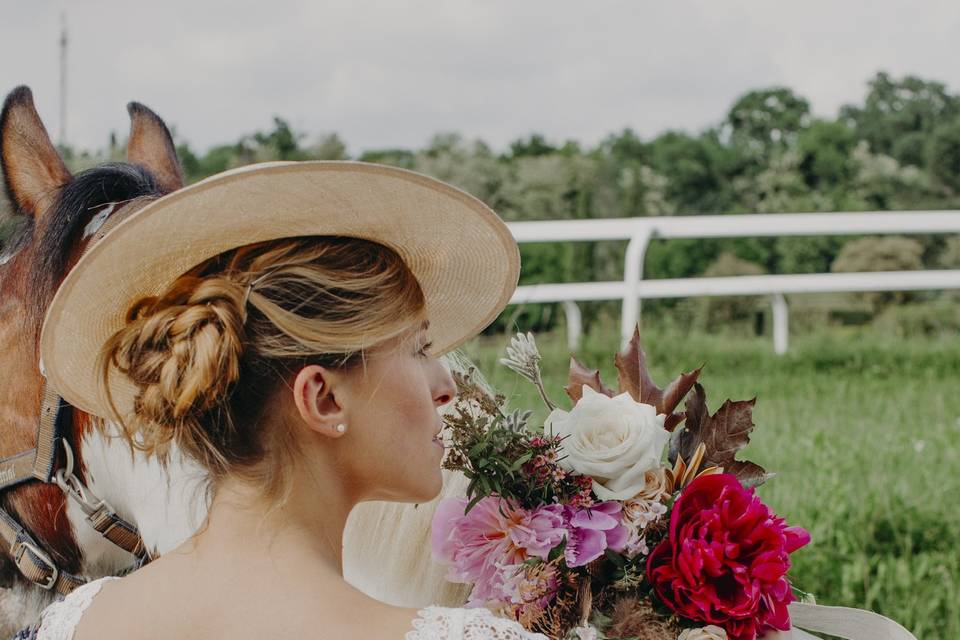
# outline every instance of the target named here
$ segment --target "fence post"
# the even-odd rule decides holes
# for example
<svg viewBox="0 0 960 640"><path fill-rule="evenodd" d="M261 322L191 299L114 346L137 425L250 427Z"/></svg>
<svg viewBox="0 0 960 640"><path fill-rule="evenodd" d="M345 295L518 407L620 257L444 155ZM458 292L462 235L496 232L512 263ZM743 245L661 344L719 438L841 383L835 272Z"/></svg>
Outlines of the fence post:
<svg viewBox="0 0 960 640"><path fill-rule="evenodd" d="M789 310L784 295L780 293L777 293L772 295L773 329L774 348L777 355L783 355L787 352L788 346L789 322Z"/></svg>
<svg viewBox="0 0 960 640"><path fill-rule="evenodd" d="M565 316L567 328L568 350L575 353L579 348L582 331L582 318L580 310L578 306L574 301L564 299L561 303Z"/></svg>
<svg viewBox="0 0 960 640"><path fill-rule="evenodd" d="M645 254L653 229L649 224L642 224L636 226L626 249L624 271L624 295L622 303L621 336L621 346L625 347L628 343L640 318L640 310L639 287L643 272L643 265Z"/></svg>

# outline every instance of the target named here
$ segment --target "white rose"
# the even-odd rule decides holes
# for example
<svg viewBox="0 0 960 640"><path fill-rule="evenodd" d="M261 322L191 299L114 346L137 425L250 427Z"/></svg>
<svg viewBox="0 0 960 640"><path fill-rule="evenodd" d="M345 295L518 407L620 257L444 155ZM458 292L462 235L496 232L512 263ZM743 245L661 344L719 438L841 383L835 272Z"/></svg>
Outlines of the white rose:
<svg viewBox="0 0 960 640"><path fill-rule="evenodd" d="M709 625L705 627L694 629L688 629L682 632L677 640L727 640L728 637L724 629L713 625Z"/></svg>
<svg viewBox="0 0 960 640"><path fill-rule="evenodd" d="M547 418L545 428L547 434L565 436L559 451L564 457L559 464L567 470L594 478L593 490L601 500L629 500L645 488L645 472L660 466L663 450L669 439L669 433L663 428L665 416L657 414L654 406L636 402L627 392L611 398L584 385L582 397L570 412L554 409Z"/></svg>

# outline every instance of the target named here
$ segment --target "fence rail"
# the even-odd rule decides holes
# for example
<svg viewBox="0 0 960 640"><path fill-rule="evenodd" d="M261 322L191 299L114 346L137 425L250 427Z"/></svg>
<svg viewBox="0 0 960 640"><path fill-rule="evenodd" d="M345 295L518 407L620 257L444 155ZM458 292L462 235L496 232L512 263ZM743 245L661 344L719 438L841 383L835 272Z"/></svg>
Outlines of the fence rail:
<svg viewBox="0 0 960 640"><path fill-rule="evenodd" d="M960 289L960 270L936 270L857 273L832 273L642 280L644 255L651 239L848 235L960 233L960 210L940 211L768 214L658 217L514 222L508 225L519 243L627 240L623 281L526 285L518 287L510 303L561 302L566 313L569 343L575 349L582 329L577 301L622 299L621 338L625 344L639 319L641 298L743 295L770 295L772 302L775 351L780 354L786 353L788 342L788 310L784 294L803 293L923 290Z"/></svg>

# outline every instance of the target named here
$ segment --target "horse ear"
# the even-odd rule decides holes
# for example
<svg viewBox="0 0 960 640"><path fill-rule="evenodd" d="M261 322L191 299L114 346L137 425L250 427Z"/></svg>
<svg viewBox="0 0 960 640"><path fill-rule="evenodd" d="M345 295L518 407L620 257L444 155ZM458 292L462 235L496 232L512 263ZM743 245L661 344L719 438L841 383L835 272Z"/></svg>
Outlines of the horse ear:
<svg viewBox="0 0 960 640"><path fill-rule="evenodd" d="M35 108L31 90L24 85L13 90L6 98L0 118L0 155L7 194L19 210L35 217L42 214L52 202L60 188L71 180L71 175L52 142Z"/></svg>
<svg viewBox="0 0 960 640"><path fill-rule="evenodd" d="M176 191L184 186L184 178L171 135L163 120L147 107L137 102L131 102L126 106L131 119L131 127L127 152L128 162L140 165L151 172L164 192Z"/></svg>

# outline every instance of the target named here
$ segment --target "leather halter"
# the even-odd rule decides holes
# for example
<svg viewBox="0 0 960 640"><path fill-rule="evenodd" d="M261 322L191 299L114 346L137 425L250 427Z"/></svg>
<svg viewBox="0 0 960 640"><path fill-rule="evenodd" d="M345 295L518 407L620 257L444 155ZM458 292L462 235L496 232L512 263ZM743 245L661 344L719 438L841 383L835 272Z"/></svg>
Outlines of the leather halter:
<svg viewBox="0 0 960 640"><path fill-rule="evenodd" d="M57 484L65 493L68 499L76 501L85 514L87 522L106 539L136 557L135 568L149 562L151 558L135 526L119 516L107 502L97 497L73 472L73 452L65 435L64 422L65 408L69 406L47 383L41 360L40 371L44 378L36 447L12 456L0 459L0 493L14 486L35 481ZM0 507L0 535L15 565L24 577L42 588L65 595L88 580L63 571L31 534L6 511ZM115 211L97 231L84 250L84 254L97 243L115 226L133 212L130 206ZM64 466L58 464L58 451L62 447L64 451Z"/></svg>

